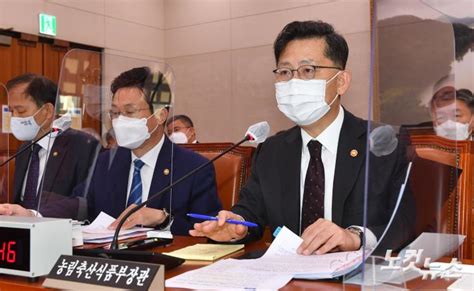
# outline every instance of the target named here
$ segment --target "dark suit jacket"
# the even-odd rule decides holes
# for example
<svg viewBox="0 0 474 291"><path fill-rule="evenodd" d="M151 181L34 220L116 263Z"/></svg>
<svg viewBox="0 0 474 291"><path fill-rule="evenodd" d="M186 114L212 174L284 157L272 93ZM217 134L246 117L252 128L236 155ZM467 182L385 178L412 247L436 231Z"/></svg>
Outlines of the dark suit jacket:
<svg viewBox="0 0 474 291"><path fill-rule="evenodd" d="M171 228L172 234L187 235L189 229L192 229L194 223L199 221L188 218L186 214L190 212L212 215L216 215L221 208L221 204L217 195L214 168L212 164L175 186L172 192L172 209L170 210L171 193L167 192L156 200L151 202L148 206L158 209L165 208L174 215L174 222ZM99 156L87 199L89 217L91 221L102 211L116 218L125 210L129 175L131 163L131 151L119 146L109 169L110 157L110 151L104 152ZM207 162L206 158L189 150L173 145L166 136L158 157L151 184L149 198L170 184L171 176L171 170L173 170L173 180L175 181L197 167ZM165 174L165 169L169 169L169 174ZM170 164L173 155L173 165Z"/></svg>
<svg viewBox="0 0 474 291"><path fill-rule="evenodd" d="M62 198L71 196L75 187L85 181L89 172L91 165L95 158L97 150L100 146L98 141L93 137L81 131L69 129L57 136L52 147L44 172L43 189L43 193L54 193L54 197ZM17 157L15 162L14 185L14 202L21 205L21 194L26 172L28 168L31 152L29 149ZM62 217L66 215L58 208L48 208L47 212L40 211L44 216L55 217ZM40 206L46 204L46 194L41 200ZM22 145L22 148L31 144L29 142ZM51 194L48 199L53 199Z"/></svg>
<svg viewBox="0 0 474 291"><path fill-rule="evenodd" d="M232 210L241 215L247 220L257 222L262 228L250 228L249 239L257 239L262 236L264 226L269 225L273 232L277 226L286 226L294 232L299 234L300 222L300 177L302 142L300 127L294 127L272 137L259 146L254 157L250 179L241 191L239 200ZM362 120L345 111L344 119L340 134L334 177L332 211L332 221L343 228L353 225L363 225L366 158L367 121ZM398 147L392 154L380 157L370 154L367 226L379 238L384 230L396 201L402 183L405 176L407 166L402 149ZM399 247L413 237L409 227L414 218L414 205L409 189L404 196L399 213L396 217L393 228L396 238L390 238L390 246ZM353 157L349 153L354 149L358 151L357 156Z"/></svg>

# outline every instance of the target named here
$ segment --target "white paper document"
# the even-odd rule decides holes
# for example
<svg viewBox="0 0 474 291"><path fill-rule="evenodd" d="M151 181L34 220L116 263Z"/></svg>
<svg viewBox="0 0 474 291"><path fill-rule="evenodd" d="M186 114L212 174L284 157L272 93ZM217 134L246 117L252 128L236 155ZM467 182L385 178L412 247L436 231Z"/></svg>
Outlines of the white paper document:
<svg viewBox="0 0 474 291"><path fill-rule="evenodd" d="M252 262L257 260L244 260L226 259L196 270L190 271L170 279L166 280L165 286L169 288L209 289L228 290L246 290L251 289L266 290L275 290L280 288L287 284L292 279L292 275L287 273L276 273L271 271L259 270L249 270L248 267L252 265Z"/></svg>
<svg viewBox="0 0 474 291"><path fill-rule="evenodd" d="M169 239L173 239L173 236L170 230L152 230L147 232L147 237L150 238L160 238Z"/></svg>
<svg viewBox="0 0 474 291"><path fill-rule="evenodd" d="M303 240L284 226L265 254L260 259L245 260L225 259L206 267L184 273L166 281L166 287L201 289L233 289L240 290L252 288L259 289L277 289L282 287L293 278L304 279L320 279L333 278L348 273L357 267L362 261L362 251L330 253L329 254L305 256L296 254L296 250Z"/></svg>
<svg viewBox="0 0 474 291"><path fill-rule="evenodd" d="M474 275L470 274L465 274L460 278L458 279L446 289L449 291L465 291L474 290Z"/></svg>
<svg viewBox="0 0 474 291"><path fill-rule="evenodd" d="M320 255L303 256L296 253L297 249L302 242L302 238L298 236L286 227L283 227L265 254L259 261L256 267L277 272L292 272L293 278L304 279L321 279L338 277L351 271L362 262L362 250L349 252L337 252Z"/></svg>
<svg viewBox="0 0 474 291"><path fill-rule="evenodd" d="M83 239L85 243L106 243L112 241L115 230L109 230L108 226L116 220L109 215L103 212L101 212L93 222L89 225L82 227ZM127 230L121 230L119 235L119 239L123 239L136 237L141 236L146 236L147 231L153 230L153 228L135 227Z"/></svg>

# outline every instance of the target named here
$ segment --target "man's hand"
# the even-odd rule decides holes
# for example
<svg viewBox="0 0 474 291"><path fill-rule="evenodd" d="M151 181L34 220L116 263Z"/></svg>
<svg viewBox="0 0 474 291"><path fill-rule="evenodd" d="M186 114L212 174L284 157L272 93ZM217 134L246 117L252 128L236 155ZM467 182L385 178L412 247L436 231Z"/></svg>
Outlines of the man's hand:
<svg viewBox="0 0 474 291"><path fill-rule="evenodd" d="M137 225L141 225L153 227L160 224L165 220L166 216L163 210L145 207L141 208L141 209L134 213L128 218L126 220L121 229L129 229ZM123 216L125 216L130 210L136 206L135 204L131 204L127 209L123 211L119 217L107 228L112 229L116 229L116 228Z"/></svg>
<svg viewBox="0 0 474 291"><path fill-rule="evenodd" d="M360 248L361 244L360 239L358 235L346 229L342 228L328 220L322 219L318 219L316 222L306 228L302 235L303 241L297 250L297 254L310 255L314 253L318 255L320 254L324 254L331 251L354 251Z"/></svg>
<svg viewBox="0 0 474 291"><path fill-rule="evenodd" d="M247 234L248 230L247 226L226 223L227 218L228 219L240 220L245 221L241 216L229 211L221 210L218 215L218 221L206 221L199 223L194 224L194 229L189 231L190 236L204 236L209 238L215 241L221 241L219 242L229 241L233 239L240 239L244 238Z"/></svg>
<svg viewBox="0 0 474 291"><path fill-rule="evenodd" d="M34 212L24 208L21 206L17 204L0 204L0 215L17 216L35 216Z"/></svg>

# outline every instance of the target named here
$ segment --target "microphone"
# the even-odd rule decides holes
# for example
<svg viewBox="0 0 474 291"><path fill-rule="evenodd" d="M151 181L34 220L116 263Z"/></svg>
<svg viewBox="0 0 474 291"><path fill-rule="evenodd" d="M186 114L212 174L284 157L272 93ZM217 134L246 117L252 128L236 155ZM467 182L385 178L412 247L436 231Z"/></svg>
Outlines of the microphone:
<svg viewBox="0 0 474 291"><path fill-rule="evenodd" d="M247 141L254 143L260 143L266 140L268 136L270 131L270 127L267 121L263 121L250 126L247 131L244 138L227 149L212 159L191 171L174 182L157 193L151 196L145 201L137 205L133 208L125 215L122 218L116 228L110 249L113 250L118 250L118 238L120 230L123 225L127 219L129 217L143 207L148 203L155 200L178 184L185 180L209 165L213 162L221 157L241 144Z"/></svg>
<svg viewBox="0 0 474 291"><path fill-rule="evenodd" d="M369 149L375 156L379 157L388 155L392 153L396 148L398 144L398 140L395 131L393 127L389 125L382 125L373 129L369 136Z"/></svg>
<svg viewBox="0 0 474 291"><path fill-rule="evenodd" d="M250 142L257 143L261 143L265 141L268 136L270 132L270 127L267 121L264 121L257 123L250 126L247 131L245 135L250 137Z"/></svg>
<svg viewBox="0 0 474 291"><path fill-rule="evenodd" d="M50 130L52 131L49 131L35 140L30 143L29 145L24 147L19 151L0 164L0 168L1 167L9 163L10 161L18 156L27 150L33 145L37 143L42 139L48 135L51 134L55 133L58 135L62 133L63 131L62 129L55 127L54 127Z"/></svg>

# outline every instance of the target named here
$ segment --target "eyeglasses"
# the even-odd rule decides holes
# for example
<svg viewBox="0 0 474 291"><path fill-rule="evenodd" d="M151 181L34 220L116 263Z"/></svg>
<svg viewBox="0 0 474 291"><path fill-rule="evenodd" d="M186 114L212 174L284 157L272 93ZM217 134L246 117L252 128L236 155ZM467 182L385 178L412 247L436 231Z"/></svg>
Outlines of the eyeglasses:
<svg viewBox="0 0 474 291"><path fill-rule="evenodd" d="M342 70L342 68L338 67L328 66L306 65L302 65L296 69L284 68L278 68L272 71L275 75L277 81L287 81L291 80L294 76L294 72L298 72L299 79L300 78L304 80L309 80L314 78L319 69L333 69Z"/></svg>
<svg viewBox="0 0 474 291"><path fill-rule="evenodd" d="M120 115L131 118L137 118L140 111L147 110L149 110L149 108L129 108L125 111L127 112L120 112L122 111L111 109L113 110L109 110L108 114L110 119L115 119L119 117Z"/></svg>

